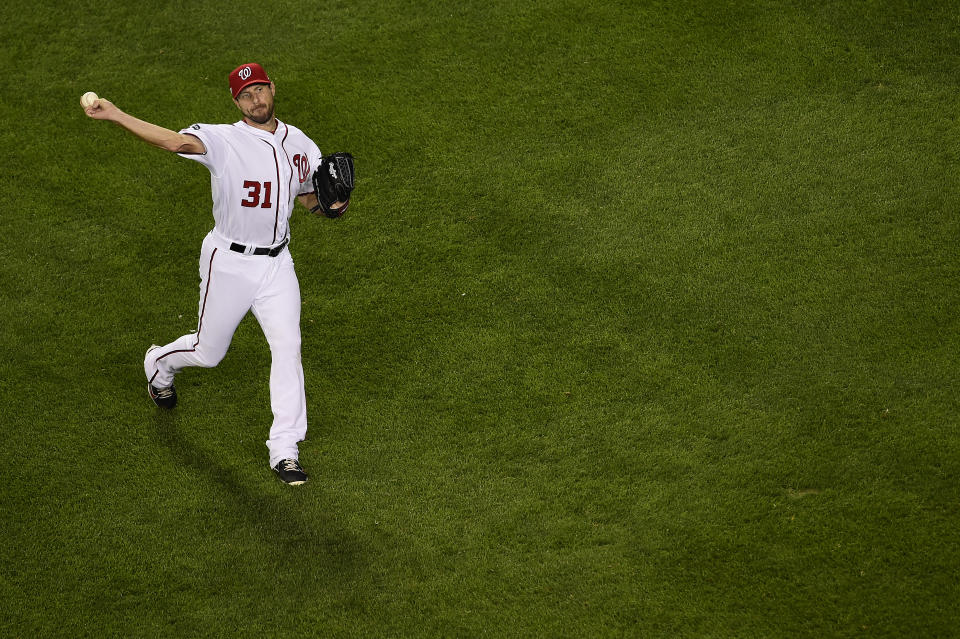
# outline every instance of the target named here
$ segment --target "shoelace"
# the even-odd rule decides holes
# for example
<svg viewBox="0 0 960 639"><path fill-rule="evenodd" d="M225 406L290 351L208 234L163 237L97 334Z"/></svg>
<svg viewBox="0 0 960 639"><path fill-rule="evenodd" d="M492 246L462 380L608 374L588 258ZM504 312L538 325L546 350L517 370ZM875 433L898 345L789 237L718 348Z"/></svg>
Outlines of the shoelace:
<svg viewBox="0 0 960 639"><path fill-rule="evenodd" d="M173 396L173 391L171 386L166 388L162 388L160 389L154 388L155 396L158 398L164 399L169 398Z"/></svg>
<svg viewBox="0 0 960 639"><path fill-rule="evenodd" d="M288 459L282 462L282 470L287 471L297 471L302 472L302 469L299 465L297 460Z"/></svg>

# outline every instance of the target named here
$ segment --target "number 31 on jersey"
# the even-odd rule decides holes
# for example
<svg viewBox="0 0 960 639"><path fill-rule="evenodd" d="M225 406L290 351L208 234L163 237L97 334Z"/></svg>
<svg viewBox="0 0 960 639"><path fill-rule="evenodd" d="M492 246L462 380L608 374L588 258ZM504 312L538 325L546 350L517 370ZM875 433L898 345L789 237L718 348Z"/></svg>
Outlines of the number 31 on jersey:
<svg viewBox="0 0 960 639"><path fill-rule="evenodd" d="M270 208L273 206L271 199L272 189L272 182L261 182L246 180L243 183L243 188L247 190L246 197L240 202L241 206L251 208L255 207Z"/></svg>

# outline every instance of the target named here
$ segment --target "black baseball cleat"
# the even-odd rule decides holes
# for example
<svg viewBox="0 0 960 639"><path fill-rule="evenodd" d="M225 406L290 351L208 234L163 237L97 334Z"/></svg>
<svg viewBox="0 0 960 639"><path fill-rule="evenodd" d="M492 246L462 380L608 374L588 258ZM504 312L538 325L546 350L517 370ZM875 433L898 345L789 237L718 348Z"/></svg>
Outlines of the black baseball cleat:
<svg viewBox="0 0 960 639"><path fill-rule="evenodd" d="M164 388L157 388L148 382L147 388L149 396L159 408L167 409L171 409L175 407L177 403L177 393L174 385Z"/></svg>
<svg viewBox="0 0 960 639"><path fill-rule="evenodd" d="M281 481L289 485L294 486L304 484L309 478L296 459L282 459L273 469L277 474Z"/></svg>

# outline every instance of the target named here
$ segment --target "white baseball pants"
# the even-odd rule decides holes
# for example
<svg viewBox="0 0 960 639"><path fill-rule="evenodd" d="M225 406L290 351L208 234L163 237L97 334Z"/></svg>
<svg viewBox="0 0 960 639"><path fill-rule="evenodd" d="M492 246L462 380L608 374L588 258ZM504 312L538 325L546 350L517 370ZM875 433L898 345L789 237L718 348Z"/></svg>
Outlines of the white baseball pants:
<svg viewBox="0 0 960 639"><path fill-rule="evenodd" d="M301 305L299 285L289 250L285 247L277 257L246 255L230 250L231 242L214 230L203 241L200 260L200 286L199 319L197 330L147 354L144 364L147 380L158 389L171 385L177 372L186 366L214 367L224 358L239 323L250 310L262 328L271 350L270 395L274 419L267 442L270 467L287 458L298 459L298 443L306 437L307 426L304 378L301 357L300 313Z"/></svg>

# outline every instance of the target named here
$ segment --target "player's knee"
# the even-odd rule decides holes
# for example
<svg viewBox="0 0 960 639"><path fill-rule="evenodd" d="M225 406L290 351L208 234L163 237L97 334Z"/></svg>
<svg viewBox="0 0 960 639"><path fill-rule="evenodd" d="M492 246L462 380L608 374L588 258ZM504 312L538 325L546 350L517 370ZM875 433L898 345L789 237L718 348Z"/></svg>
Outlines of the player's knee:
<svg viewBox="0 0 960 639"><path fill-rule="evenodd" d="M301 348L301 340L298 334L295 336L288 336L273 339L270 343L271 353L275 356L287 357L294 356L299 357Z"/></svg>
<svg viewBox="0 0 960 639"><path fill-rule="evenodd" d="M195 353L199 361L200 366L209 368L217 366L224 358L228 348L213 346L208 344L204 345L198 344Z"/></svg>

